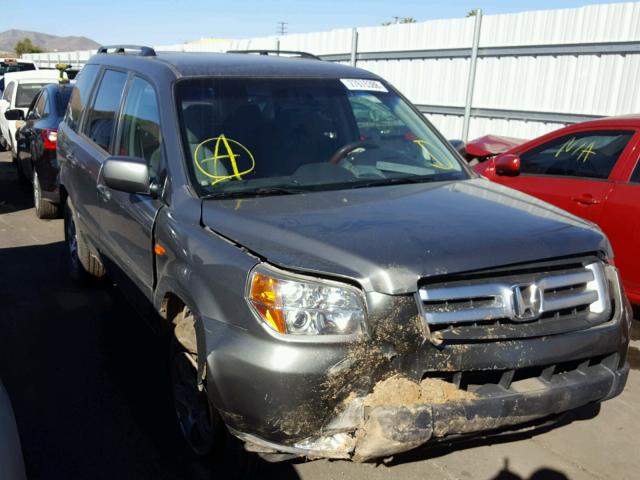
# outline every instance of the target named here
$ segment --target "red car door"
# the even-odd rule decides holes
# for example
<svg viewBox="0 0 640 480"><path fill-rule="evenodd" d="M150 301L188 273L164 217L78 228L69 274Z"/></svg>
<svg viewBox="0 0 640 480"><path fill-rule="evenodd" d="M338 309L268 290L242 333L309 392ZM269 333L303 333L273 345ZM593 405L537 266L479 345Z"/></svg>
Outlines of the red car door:
<svg viewBox="0 0 640 480"><path fill-rule="evenodd" d="M627 157L632 149L632 139L635 133L634 128L600 127L582 130L575 128L559 131L556 136L546 137L540 142L532 142L508 152L519 154L522 172L517 176L497 176L491 163L478 171L492 180L539 198L588 220L598 223L603 210L603 206L613 187L610 177L619 158Z"/></svg>
<svg viewBox="0 0 640 480"><path fill-rule="evenodd" d="M629 179L631 169L627 169L626 176L627 181L616 182L604 206L600 225L611 241L615 255L615 262L620 271L627 295L633 304L640 304L640 255L638 249L640 245L640 161L638 161ZM638 156L637 149L635 154L636 160ZM628 166L633 168L633 164Z"/></svg>

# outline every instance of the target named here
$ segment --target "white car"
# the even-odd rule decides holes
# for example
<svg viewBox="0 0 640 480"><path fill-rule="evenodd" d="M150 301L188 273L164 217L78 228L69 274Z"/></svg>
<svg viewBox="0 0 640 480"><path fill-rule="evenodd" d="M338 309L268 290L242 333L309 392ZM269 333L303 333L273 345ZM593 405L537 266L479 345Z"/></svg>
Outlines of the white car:
<svg viewBox="0 0 640 480"><path fill-rule="evenodd" d="M30 60L11 58L0 58L0 95L1 97L4 90L4 78L3 78L6 73L29 71L38 70L39 68L34 62Z"/></svg>
<svg viewBox="0 0 640 480"><path fill-rule="evenodd" d="M12 151L12 156L16 158L17 152L16 140L15 136L20 120L13 119L9 121L4 114L11 110L21 110L22 114L20 115L23 119L33 99L43 86L49 84L58 82L60 74L58 70L37 70L24 72L8 73L4 75L5 85L5 89L0 102L0 145Z"/></svg>

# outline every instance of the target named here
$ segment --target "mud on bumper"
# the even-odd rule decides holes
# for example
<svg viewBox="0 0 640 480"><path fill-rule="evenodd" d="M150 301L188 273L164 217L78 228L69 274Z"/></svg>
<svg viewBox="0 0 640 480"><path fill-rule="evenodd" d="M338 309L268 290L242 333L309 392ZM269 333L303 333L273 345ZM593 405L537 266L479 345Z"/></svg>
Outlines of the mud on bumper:
<svg viewBox="0 0 640 480"><path fill-rule="evenodd" d="M537 377L512 382L507 388L498 384L484 385L475 392L474 400L452 401L440 404L404 405L386 405L368 408L358 399L318 437L307 439L292 446L276 445L250 435L234 432L238 436L246 441L247 449L277 460L292 456L320 457L364 461L386 457L413 449L429 442L453 436L484 433L503 428L516 426L572 410L585 405L614 397L623 390L629 371L628 363L618 369L619 355L614 353L595 364L585 361L573 370L551 375L547 378ZM356 429L348 430L347 424L358 424Z"/></svg>

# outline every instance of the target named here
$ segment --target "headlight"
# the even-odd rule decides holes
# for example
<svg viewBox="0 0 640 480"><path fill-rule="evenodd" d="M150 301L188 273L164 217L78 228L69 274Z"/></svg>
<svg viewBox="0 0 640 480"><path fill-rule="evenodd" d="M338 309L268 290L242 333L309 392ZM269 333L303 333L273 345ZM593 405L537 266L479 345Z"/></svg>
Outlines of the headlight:
<svg viewBox="0 0 640 480"><path fill-rule="evenodd" d="M264 265L259 265L250 274L246 300L266 325L276 332L283 334L300 335L348 335L360 332L365 318L364 298L360 290L347 284L287 273Z"/></svg>

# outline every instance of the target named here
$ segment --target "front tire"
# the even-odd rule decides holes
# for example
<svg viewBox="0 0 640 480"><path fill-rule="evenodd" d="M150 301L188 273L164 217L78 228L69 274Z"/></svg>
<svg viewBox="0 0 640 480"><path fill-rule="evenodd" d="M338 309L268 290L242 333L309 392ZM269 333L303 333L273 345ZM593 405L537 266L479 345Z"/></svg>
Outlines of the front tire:
<svg viewBox="0 0 640 480"><path fill-rule="evenodd" d="M201 457L212 456L223 440L225 428L221 418L210 402L206 391L202 385L198 373L198 357L194 316L186 306L176 317L170 340L170 349L169 356L171 380L175 411L179 426L185 440L193 453Z"/></svg>
<svg viewBox="0 0 640 480"><path fill-rule="evenodd" d="M59 217L59 207L58 205L45 200L42 195L42 191L37 172L34 169L33 176L33 192L35 212L37 217L41 219L51 219Z"/></svg>
<svg viewBox="0 0 640 480"><path fill-rule="evenodd" d="M73 280L81 284L88 284L95 280L103 277L106 273L104 266L98 258L91 253L90 249L77 225L74 208L70 198L65 201L64 220L64 225L65 241L67 248L69 272Z"/></svg>

